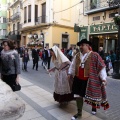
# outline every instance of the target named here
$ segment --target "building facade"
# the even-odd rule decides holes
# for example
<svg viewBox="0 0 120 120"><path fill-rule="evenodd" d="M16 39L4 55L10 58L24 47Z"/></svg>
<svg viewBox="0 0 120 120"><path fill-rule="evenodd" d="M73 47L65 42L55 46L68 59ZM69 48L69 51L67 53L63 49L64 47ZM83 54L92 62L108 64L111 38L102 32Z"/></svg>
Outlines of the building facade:
<svg viewBox="0 0 120 120"><path fill-rule="evenodd" d="M111 50L117 51L116 50L116 48L118 40L118 29L113 20L113 19L115 16L115 14L118 14L118 5L114 5L107 0L85 0L83 3L83 7L84 7L83 11L83 15L81 15L79 19L83 22L79 22L79 30L76 32L79 32L79 40L86 37L87 38L91 41L92 41L92 46L94 51L98 51L99 47L103 47L105 52L106 53L107 53ZM117 1L113 0L111 1L115 2Z"/></svg>
<svg viewBox="0 0 120 120"><path fill-rule="evenodd" d="M20 46L21 36L20 30L21 28L21 23L20 25L21 17L21 11L22 7L21 0L9 0L7 3L8 7L7 8L7 25L8 35L8 39L14 40L15 41L17 46Z"/></svg>
<svg viewBox="0 0 120 120"><path fill-rule="evenodd" d="M7 24L6 20L7 16L7 0L1 0L0 3L0 43L4 40L6 39L7 35Z"/></svg>
<svg viewBox="0 0 120 120"><path fill-rule="evenodd" d="M75 31L74 33L74 24L76 20L78 21L76 17L79 13L79 10L77 10L77 6L79 9L79 1L80 0L66 0L68 1L60 0L22 0L23 8L21 11L21 22L22 26L21 33L21 45L24 45L33 46L36 44L37 44L41 47L46 46L53 47L51 46L56 45L60 47L61 48L68 48L71 46L75 46L78 40L78 35ZM71 6L76 5L74 4L78 3L76 6L71 8Z"/></svg>

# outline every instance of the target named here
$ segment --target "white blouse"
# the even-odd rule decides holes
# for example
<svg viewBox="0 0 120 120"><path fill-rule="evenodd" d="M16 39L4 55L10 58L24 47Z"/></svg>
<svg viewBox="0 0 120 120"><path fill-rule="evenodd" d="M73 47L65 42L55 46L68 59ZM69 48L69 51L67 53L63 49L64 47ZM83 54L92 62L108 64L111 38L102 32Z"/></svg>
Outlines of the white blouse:
<svg viewBox="0 0 120 120"><path fill-rule="evenodd" d="M75 66L76 62L75 64L76 58L76 56L75 56L69 68L68 73L69 74L73 75L74 77L75 73ZM99 75L101 79L102 80L106 80L107 76L106 72L106 68L105 67L100 71ZM87 52L86 54L82 54L80 55L81 57L80 56L81 62L81 63L85 61L84 60L88 54Z"/></svg>

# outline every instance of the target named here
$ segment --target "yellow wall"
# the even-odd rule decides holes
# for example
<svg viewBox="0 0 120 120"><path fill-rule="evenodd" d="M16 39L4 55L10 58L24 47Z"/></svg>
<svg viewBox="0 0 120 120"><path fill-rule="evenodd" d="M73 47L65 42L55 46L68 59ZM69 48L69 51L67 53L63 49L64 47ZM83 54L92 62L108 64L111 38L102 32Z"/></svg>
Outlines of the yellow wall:
<svg viewBox="0 0 120 120"><path fill-rule="evenodd" d="M45 32L45 44L48 43L49 43L49 47L51 48L53 44L53 43L52 39L53 40L52 36L53 38L52 30L53 32L53 28L52 27L48 28Z"/></svg>
<svg viewBox="0 0 120 120"><path fill-rule="evenodd" d="M60 44L60 48L61 48L62 38L62 34L65 34L66 31L69 36L69 46L68 46L69 48L71 44L75 44L74 45L77 43L78 39L78 34L74 32L74 30L70 28L66 28L57 26L53 26L53 30L52 34L53 38L52 44L53 46L53 43L57 43Z"/></svg>

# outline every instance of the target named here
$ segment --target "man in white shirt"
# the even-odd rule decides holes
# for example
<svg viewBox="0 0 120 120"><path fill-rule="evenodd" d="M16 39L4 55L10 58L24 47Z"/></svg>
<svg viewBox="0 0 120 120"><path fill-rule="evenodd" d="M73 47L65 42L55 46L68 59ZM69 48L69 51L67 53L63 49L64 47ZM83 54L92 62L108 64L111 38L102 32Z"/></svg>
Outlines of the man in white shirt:
<svg viewBox="0 0 120 120"><path fill-rule="evenodd" d="M86 40L87 39L84 39L79 42L76 44L80 47L80 51L82 52L77 53L74 58L71 65L70 66L68 73L68 80L72 75L74 78L72 90L76 99L77 106L78 112L77 114L72 117L72 120L76 120L77 118L82 116L83 98L84 96L86 102L91 105L92 105L92 114L96 115L96 108L100 108L100 104L105 109L109 108L109 104L108 104L106 96L105 85L107 84L106 79L107 75L106 74L105 65L101 57L97 53L92 51L91 46L91 42Z"/></svg>

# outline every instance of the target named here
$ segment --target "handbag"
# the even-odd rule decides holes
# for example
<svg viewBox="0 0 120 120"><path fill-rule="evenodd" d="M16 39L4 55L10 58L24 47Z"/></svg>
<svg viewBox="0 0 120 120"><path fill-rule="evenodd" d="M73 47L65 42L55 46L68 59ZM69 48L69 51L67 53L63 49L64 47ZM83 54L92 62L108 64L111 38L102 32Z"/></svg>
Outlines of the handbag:
<svg viewBox="0 0 120 120"><path fill-rule="evenodd" d="M17 91L21 90L21 86L18 82L18 84L16 82L12 85L12 89L13 91ZM16 73L16 66L15 61L14 59L15 71L15 75Z"/></svg>
<svg viewBox="0 0 120 120"><path fill-rule="evenodd" d="M13 83L12 89L13 91L17 91L21 90L21 87L19 83L17 84L16 85L16 81L14 85Z"/></svg>

